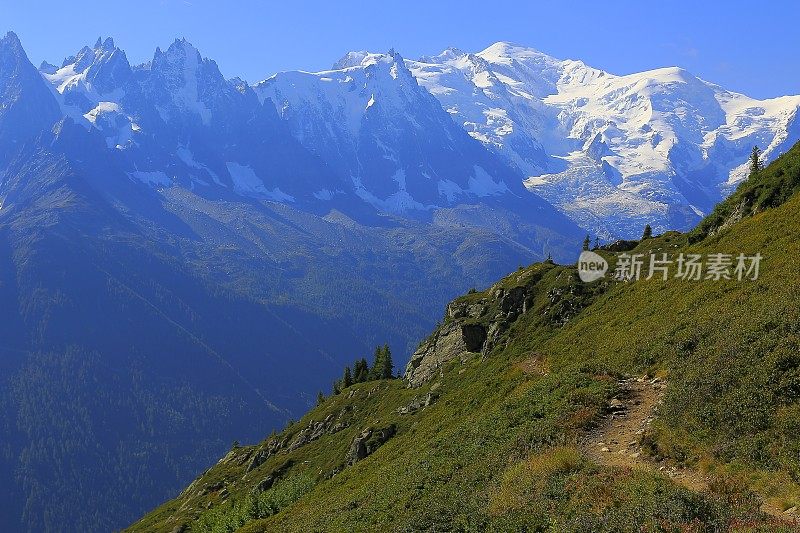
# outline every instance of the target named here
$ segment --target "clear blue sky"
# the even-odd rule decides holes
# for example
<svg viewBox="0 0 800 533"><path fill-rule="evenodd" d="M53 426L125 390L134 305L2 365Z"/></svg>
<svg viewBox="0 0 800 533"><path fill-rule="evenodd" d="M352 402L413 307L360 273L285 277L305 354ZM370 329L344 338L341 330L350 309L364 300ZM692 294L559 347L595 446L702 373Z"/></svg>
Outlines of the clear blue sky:
<svg viewBox="0 0 800 533"><path fill-rule="evenodd" d="M453 1L449 0L356 2L349 0L304 1L300 0L140 0L136 2L93 2L82 0L0 0L0 32L17 31L32 61L58 63L85 44L93 44L98 36L112 36L135 64L150 59L156 46L167 47L175 37L187 37L205 56L215 59L226 76L258 81L279 70L319 70L327 68L348 50L386 51L392 46L407 58L436 53L449 46L475 52L500 39L527 45L559 58L580 59L593 66L619 74L672 65L682 66L700 77L757 98L800 93L800 2L793 0L752 2L735 0L714 2L705 0L649 2L623 0L609 1Z"/></svg>

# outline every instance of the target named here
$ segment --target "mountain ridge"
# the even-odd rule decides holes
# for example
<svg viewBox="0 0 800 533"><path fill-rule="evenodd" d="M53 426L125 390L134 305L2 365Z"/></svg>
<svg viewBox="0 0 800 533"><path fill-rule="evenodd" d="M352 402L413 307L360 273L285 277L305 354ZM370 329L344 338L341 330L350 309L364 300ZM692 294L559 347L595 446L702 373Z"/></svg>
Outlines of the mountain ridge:
<svg viewBox="0 0 800 533"><path fill-rule="evenodd" d="M391 343L399 359L436 316L439 304L472 285L482 286L508 268L550 254L569 257L583 232L543 201L529 195L509 196L509 202L446 202L415 217L388 213L362 200L353 191L329 197L314 194L333 183L353 184L295 139L270 102L261 102L253 89L239 79L227 80L186 41L177 40L146 64L130 66L124 53L108 37L80 50L56 67L47 65L37 73L16 37L9 35L0 48L0 194L0 334L1 472L6 475L0 498L12 506L0 515L2 531L107 531L120 527L179 487L237 438L254 439L306 410L343 362L367 353L375 343ZM510 170L445 118L430 124L458 133L467 168L471 157L503 178ZM421 164L420 151L409 150L408 168ZM87 485L99 489L90 495L80 494Z"/></svg>
<svg viewBox="0 0 800 533"><path fill-rule="evenodd" d="M757 100L729 91L696 77L677 66L619 76L588 66L581 61L557 59L529 47L500 41L475 54L451 48L441 54L408 61L392 50L389 55L360 51L346 53L331 70L318 72L286 71L252 85L261 100L271 99L299 142L319 153L324 163L337 169L339 178L323 180L318 189L305 192L313 203L339 195L355 186L356 196L371 206L412 215L415 210L426 209L432 195L418 191L419 199L401 188L391 200L385 198L392 181L402 182L396 162L392 171L392 154L379 148L369 151L367 167L344 163L336 147L349 145L342 131L333 137L337 144L325 149L325 131L343 127L357 137L361 126L357 106L365 111L374 91L388 88L384 82L374 86L359 104L348 100L354 81L328 84L323 93L295 94L314 77L327 80L334 73L349 69L376 68L383 58L398 56L421 86L428 90L461 128L523 176L526 187L540 195L575 222L603 240L633 237L646 222L661 231L671 229L687 230L734 189L746 174L746 156L752 145L761 145L767 161L773 159L800 138L799 95ZM375 161L387 168L389 176L381 179L380 189L366 191L356 174L376 171ZM439 181L438 201L466 190L447 179ZM235 167L242 182L258 183L264 172ZM297 195L268 187L260 192L283 202ZM268 99L266 88L286 79L285 87ZM331 105L344 105L348 111L326 117ZM240 90L247 92L251 86L234 78ZM291 100L303 111L283 108Z"/></svg>
<svg viewBox="0 0 800 533"><path fill-rule="evenodd" d="M742 184L742 194L755 189L772 202L697 240L674 231L633 242L633 254L728 253L764 254L758 279L720 281L667 279L581 282L575 266L544 261L512 272L484 291L470 291L448 304L442 320L407 367L406 378L356 383L324 399L299 421L253 445L237 445L174 498L143 517L125 531L258 532L262 531L417 530L512 531L523 530L632 531L669 529L795 531L800 520L800 467L796 434L800 394L800 361L797 356L797 277L793 275L798 245L794 230L800 208L800 144ZM621 425L632 442L596 441ZM720 211L731 212L740 200L733 197ZM612 265L616 254L596 248ZM646 400L631 390L652 392Z"/></svg>
<svg viewBox="0 0 800 533"><path fill-rule="evenodd" d="M580 61L558 60L534 50L500 42L476 54L446 54L410 62L410 68L476 138L518 166L527 177L526 184L590 231L606 239L636 236L631 229L624 229L625 220L651 223L660 230L690 228L746 176L746 156L752 145L761 145L768 160L775 158L797 141L799 96L790 96L757 101L696 78L678 66L619 76L589 67ZM714 117L714 124L706 124L707 117ZM478 95L473 100L462 95Z"/></svg>

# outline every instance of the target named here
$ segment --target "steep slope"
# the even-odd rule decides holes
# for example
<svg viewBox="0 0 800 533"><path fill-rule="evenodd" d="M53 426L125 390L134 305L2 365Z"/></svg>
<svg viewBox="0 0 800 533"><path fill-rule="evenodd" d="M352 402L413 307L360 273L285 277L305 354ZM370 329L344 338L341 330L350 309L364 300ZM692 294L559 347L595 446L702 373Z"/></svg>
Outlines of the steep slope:
<svg viewBox="0 0 800 533"><path fill-rule="evenodd" d="M442 324L420 346L408 366L405 379L359 383L327 399L298 422L254 446L237 446L176 497L133 525L129 531L463 530L468 531L550 530L587 531L698 530L792 531L797 529L800 480L798 427L800 361L797 356L798 279L794 272L800 244L796 238L800 196L767 193L769 176L797 174L797 147L762 172L760 193L781 199L692 244L688 235L672 232L640 242L630 254L762 254L763 261L758 279L687 280L674 277L622 282L607 278L587 284L578 279L576 268L545 262L521 269L482 292L471 292L449 304ZM583 445L606 416L625 408L627 386L637 376L666 385L663 402L633 443L643 451L641 463L593 460ZM665 473L689 470L707 482L687 487ZM613 267L620 256L599 248Z"/></svg>
<svg viewBox="0 0 800 533"><path fill-rule="evenodd" d="M0 40L0 104L0 167L0 171L22 143L50 126L58 117L58 109L55 101L41 81L38 73L28 60L17 36L10 32Z"/></svg>
<svg viewBox="0 0 800 533"><path fill-rule="evenodd" d="M760 212L780 205L797 192L800 187L800 146L796 145L789 150L765 169L761 170L740 185L731 196L717 206L711 214L690 234L690 239L699 240L711 234L717 233L744 218Z"/></svg>
<svg viewBox="0 0 800 533"><path fill-rule="evenodd" d="M419 87L400 55L393 51L388 54L369 54L357 61L338 63L339 69L314 74L295 72L278 74L258 85L256 89L262 98L272 100L299 140L354 182L357 194L391 211L400 212L456 203L463 196L493 196L520 189L512 181L516 177L456 126L427 91Z"/></svg>
<svg viewBox="0 0 800 533"><path fill-rule="evenodd" d="M8 141L0 155L0 307L0 472L6 482L0 489L2 531L106 531L121 527L174 491L237 438L255 439L306 411L343 363L383 342L390 342L399 358L411 353L415 340L434 324L441 304L473 285L485 285L509 268L548 254L572 256L568 241L579 241L579 230L561 216L567 233L551 230L548 222L495 204L451 206L422 220L384 214L352 194L344 201L318 199L313 193L338 178L328 166L295 140L272 106L241 81L224 79L216 66L184 41L177 41L146 65L132 66L109 38L37 74L13 34L1 41L0 130ZM517 241L516 234L536 235L534 240ZM477 153L494 158L474 142Z"/></svg>
<svg viewBox="0 0 800 533"><path fill-rule="evenodd" d="M511 268L551 255L558 261L571 261L584 232L522 185L521 164L505 161L465 133L415 80L400 55L351 54L327 74L281 74L257 87L223 76L217 65L181 39L143 65L132 65L109 38L86 47L57 67L45 64L37 75L13 34L0 44L0 197L0 273L2 346L0 468L6 480L0 496L14 511L2 513L3 531L105 531L119 526L162 499L236 439L253 440L305 410L340 368L378 343L389 341L401 361L434 322L442 305L456 293L485 286ZM353 451L357 457L396 434L389 424L369 431ZM319 434L316 425L298 443Z"/></svg>
<svg viewBox="0 0 800 533"><path fill-rule="evenodd" d="M4 531L108 530L118 524L117 520L157 501L157 494L176 484L228 443L230 434L251 427L253 437L286 419L293 390L284 388L275 375L294 380L296 386L313 390L315 380L293 375L292 364L323 365L303 337L287 327L278 307L262 304L191 275L170 244L156 240L115 208L113 199L99 193L93 180L100 178L118 180L124 201L158 210L151 197L140 194L107 166L101 176L70 161L61 150L64 143L77 142L83 148L88 141L69 138L86 132L68 122L61 124L57 133L23 150L8 169L2 191L4 206L0 215L0 233L3 244L2 289L2 354L8 366L2 378L4 412L10 433L4 433L4 461L12 472L2 496L20 504L3 513ZM261 331L255 338L234 342L248 329ZM92 485L99 490L90 496L75 488ZM273 332L286 329L287 336L271 340ZM278 356L287 352L295 353L293 361Z"/></svg>
<svg viewBox="0 0 800 533"><path fill-rule="evenodd" d="M415 82L399 54L371 55L357 66L321 74L281 73L253 88L239 79L225 80L214 61L204 58L187 40L177 40L165 51L157 50L151 63L130 68L124 53L108 38L66 59L61 68L41 71L61 100L64 113L88 127L100 130L130 176L154 187L177 185L209 198L229 198L233 195L284 203L310 213L325 214L334 208L360 220L386 213L424 220L445 216L460 223L496 230L498 218L503 219L504 237L516 240L537 255L564 254L563 244L581 236L579 228L536 195L527 194L521 183L522 176L468 136L449 119L435 99Z"/></svg>
<svg viewBox="0 0 800 533"><path fill-rule="evenodd" d="M774 159L800 138L797 114L800 98L796 96L759 101L724 89L700 79L679 68L666 68L619 77L572 60L561 61L529 48L501 42L473 55L452 49L437 56L407 62L411 71L465 130L527 175L526 185L602 239L634 237L638 228L649 222L658 230L690 228L746 176L746 157L753 145L760 145L769 159Z"/></svg>
<svg viewBox="0 0 800 533"><path fill-rule="evenodd" d="M2 333L4 437L3 469L11 472L2 494L19 513L3 513L5 531L109 530L164 498L236 438L254 439L307 409L314 395L352 354L368 352L370 343L389 341L400 353L434 316L436 304L481 277L527 260L527 251L510 241L457 227L394 223L375 229L336 214L323 218L286 208L209 200L177 187L156 193L133 182L101 157L83 166L70 157L71 145L83 154L93 135L66 120L53 135L31 145L10 165L1 189L0 232L2 236ZM421 285L413 280L429 280L424 307L411 306ZM79 486L107 487L89 498ZM354 331L372 331L366 339Z"/></svg>

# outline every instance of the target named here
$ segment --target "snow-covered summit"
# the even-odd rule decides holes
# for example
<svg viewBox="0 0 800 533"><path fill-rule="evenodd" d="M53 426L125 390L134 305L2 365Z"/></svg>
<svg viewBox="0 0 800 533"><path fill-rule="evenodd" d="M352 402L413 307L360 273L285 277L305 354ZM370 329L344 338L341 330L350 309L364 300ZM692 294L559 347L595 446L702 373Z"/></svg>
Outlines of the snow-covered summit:
<svg viewBox="0 0 800 533"><path fill-rule="evenodd" d="M61 67L54 71L50 66L41 69L46 78L54 85L59 93L63 94L74 91L82 92L87 96L93 95L95 99L105 94L110 93L124 84L131 73L131 68L126 56L125 52L115 46L113 39L108 38L104 41L99 38L94 48L84 47L75 55L69 57L64 60Z"/></svg>
<svg viewBox="0 0 800 533"><path fill-rule="evenodd" d="M674 66L620 77L573 60L560 60L533 49L501 41L477 53L455 53L451 48L439 55L406 62L413 74L442 104L456 122L473 137L517 167L527 176L526 185L596 234L608 238L631 235L646 222L660 229L689 227L745 177L747 155L754 144L762 147L767 158L775 157L800 137L800 125L796 119L800 96L761 101L727 91Z"/></svg>
<svg viewBox="0 0 800 533"><path fill-rule="evenodd" d="M341 70L347 68L358 66L361 66L366 58L371 55L376 55L366 51L350 51L337 61L336 61L330 70Z"/></svg>
<svg viewBox="0 0 800 533"><path fill-rule="evenodd" d="M315 73L301 72L280 73L258 84L255 89L262 99L271 101L298 140L352 182L346 187L353 187L360 197L381 210L392 212L426 211L441 205L450 205L466 198L504 194L515 188L525 194L516 182L518 175L494 159L452 121L436 99L418 83L400 54L391 49L388 53L350 52L337 62L334 69Z"/></svg>

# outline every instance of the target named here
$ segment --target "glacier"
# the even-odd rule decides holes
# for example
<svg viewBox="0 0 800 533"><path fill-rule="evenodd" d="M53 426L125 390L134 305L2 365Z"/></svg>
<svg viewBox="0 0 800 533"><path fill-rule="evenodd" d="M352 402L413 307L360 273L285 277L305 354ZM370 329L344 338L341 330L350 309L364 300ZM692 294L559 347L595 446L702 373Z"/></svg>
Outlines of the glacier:
<svg viewBox="0 0 800 533"><path fill-rule="evenodd" d="M765 160L774 159L800 138L800 122L797 117L800 95L758 100L727 90L676 67L619 76L588 66L580 61L556 59L534 49L500 41L475 54L451 48L438 55L406 62L414 77L437 98L459 126L525 174L525 184L594 235L604 239L635 237L647 222L657 231L689 229L747 177L747 158L753 146L761 146Z"/></svg>

